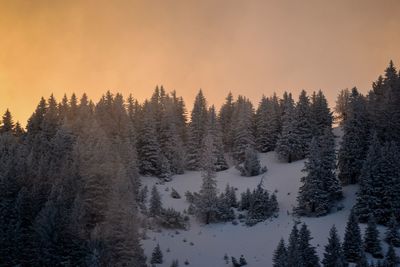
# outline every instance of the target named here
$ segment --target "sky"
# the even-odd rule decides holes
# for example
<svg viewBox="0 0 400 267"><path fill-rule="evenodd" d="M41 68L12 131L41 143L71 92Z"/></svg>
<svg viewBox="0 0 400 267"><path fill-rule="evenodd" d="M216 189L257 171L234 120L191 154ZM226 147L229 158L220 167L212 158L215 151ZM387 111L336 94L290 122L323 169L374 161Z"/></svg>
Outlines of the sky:
<svg viewBox="0 0 400 267"><path fill-rule="evenodd" d="M35 0L0 0L0 112L10 109L15 119L25 124L42 96L48 98L52 92L59 101L65 93L88 94L95 102L108 90L126 95L130 93L141 102L150 96L156 85L163 85L167 91L175 90L183 97L190 111L196 93L201 88L210 104L221 105L229 91L247 96L256 104L263 94L267 96L289 90L296 96L303 89L310 91L322 89L332 105L339 90L356 86L363 92L367 92L378 75L382 74L391 59L400 67L400 1L394 0L306 0L300 1L274 0L148 0L138 1L114 0Z"/></svg>

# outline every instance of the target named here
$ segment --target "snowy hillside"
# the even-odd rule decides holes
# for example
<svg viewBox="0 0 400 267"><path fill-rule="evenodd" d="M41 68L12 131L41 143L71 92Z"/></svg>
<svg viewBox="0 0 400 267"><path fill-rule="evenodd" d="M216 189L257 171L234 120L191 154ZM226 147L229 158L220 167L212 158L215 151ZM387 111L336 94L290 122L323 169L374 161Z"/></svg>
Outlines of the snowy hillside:
<svg viewBox="0 0 400 267"><path fill-rule="evenodd" d="M276 189L280 212L278 218L274 218L250 227L240 224L222 223L206 225L199 223L195 218L191 217L189 230L176 232L175 230L147 231L148 238L143 243L146 255L151 255L153 248L159 243L164 256L164 263L158 266L169 266L174 259L178 259L181 267L186 259L192 267L212 267L231 266L226 264L223 258L226 253L229 257L233 256L237 258L244 254L249 266L260 267L272 266L272 255L281 237L287 240L295 219L304 222L308 225L313 237L312 243L316 248L321 259L331 226L335 224L342 239L350 210L356 201L357 184L343 187L344 200L338 204L344 208L322 217L317 218L295 217L290 213L296 204L296 199L304 164L304 160L297 161L292 163L283 163L278 160L275 152L260 154L261 165L268 167L268 172L262 175L251 177L241 177L239 171L232 167L225 171L219 172L217 177L218 187L221 193L228 183L238 189L238 196L248 188L253 189L262 179L264 185L272 194ZM183 175L176 175L172 181L160 185L157 178L143 177L142 182L149 187L156 184L162 196L162 202L165 208L172 207L178 211L182 211L188 208L189 203L185 200L184 193L188 191L194 192L200 189L202 179L200 172L188 172ZM182 197L181 199L174 199L169 195L173 187ZM335 129L335 134L341 136L340 129ZM384 229L380 227L379 229L383 238ZM362 232L366 226L361 225Z"/></svg>

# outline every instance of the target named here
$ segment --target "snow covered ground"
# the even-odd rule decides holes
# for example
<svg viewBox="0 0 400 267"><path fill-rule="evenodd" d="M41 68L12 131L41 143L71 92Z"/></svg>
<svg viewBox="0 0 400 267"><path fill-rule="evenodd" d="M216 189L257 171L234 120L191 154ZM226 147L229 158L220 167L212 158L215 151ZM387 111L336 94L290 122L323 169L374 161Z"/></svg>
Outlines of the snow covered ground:
<svg viewBox="0 0 400 267"><path fill-rule="evenodd" d="M190 229L186 231L181 231L177 234L175 230L163 230L159 232L147 231L148 238L142 242L147 256L151 256L152 249L159 243L164 254L164 264L158 266L169 267L173 259L178 259L180 266L184 266L184 261L188 259L190 266L196 267L216 267L227 266L223 258L225 254L238 258L243 254L248 262L248 266L261 267L272 266L272 254L282 236L286 241L295 221L299 219L292 216L291 212L296 203L296 198L304 165L304 160L291 163L283 163L278 160L275 152L260 154L261 164L267 166L268 172L263 175L252 177L242 177L234 167L218 173L217 179L219 191L224 191L226 184L236 187L238 199L241 193L248 188L253 189L263 178L263 184L271 193L276 190L280 210L278 218L274 218L250 227L240 224L223 223L207 225L201 224L193 217L190 221ZM331 226L335 224L342 239L350 210L355 202L358 186L347 186L343 188L344 198L342 202L343 209L326 216L317 218L298 218L308 225L313 237L312 244L316 247L321 260ZM164 208L172 207L180 211L188 208L189 203L185 201L184 192L189 191L194 192L199 190L202 180L200 172L187 172L183 175L174 176L172 181L161 185L157 185L162 197L162 201ZM143 184L151 187L159 180L156 178L143 177ZM171 188L175 188L182 197L181 199L174 199L170 196ZM383 237L384 229L380 227L381 236ZM384 249L386 252L386 244L384 243ZM364 224L361 229L364 231Z"/></svg>

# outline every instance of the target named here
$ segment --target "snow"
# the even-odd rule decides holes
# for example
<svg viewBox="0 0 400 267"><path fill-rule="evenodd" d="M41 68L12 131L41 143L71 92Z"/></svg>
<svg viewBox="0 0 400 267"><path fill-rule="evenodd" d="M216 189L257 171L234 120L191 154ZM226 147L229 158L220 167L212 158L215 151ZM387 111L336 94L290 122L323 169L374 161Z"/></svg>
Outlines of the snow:
<svg viewBox="0 0 400 267"><path fill-rule="evenodd" d="M262 179L263 184L271 193L276 190L280 210L278 218L274 218L250 227L240 224L223 223L207 225L201 224L194 218L190 218L190 229L186 231L164 230L147 232L148 239L143 241L143 245L146 255L150 256L153 249L159 243L164 255L164 263L156 266L170 266L173 259L178 259L180 266L184 266L184 261L187 259L192 267L215 267L228 266L223 259L225 254L238 258L243 254L248 262L248 266L272 266L272 256L281 237L287 240L295 219L304 222L308 225L313 237L312 243L316 248L321 260L331 225L336 225L339 234L343 240L345 227L350 210L355 202L358 186L352 185L343 188L344 198L341 203L343 209L332 213L326 216L317 218L296 218L290 213L296 204L296 198L304 165L304 160L288 163L284 163L279 161L275 152L260 154L260 161L262 166L267 166L269 172L255 177L241 177L239 171L233 167L225 171L219 172L217 176L218 189L223 192L227 183L237 188L237 196L248 188L254 189ZM164 184L158 184L159 179L150 177L143 177L143 184L150 187L156 184L162 196L162 203L165 208L172 207L177 210L182 211L188 208L189 204L184 197L185 191L197 192L200 188L202 180L200 172L186 172L185 174L174 176L172 181ZM182 199L173 199L170 195L172 187L181 195ZM384 228L380 226L381 237L383 238ZM340 137L340 131L336 129L335 134ZM388 246L383 243L385 253ZM362 232L364 232L365 225L362 225Z"/></svg>

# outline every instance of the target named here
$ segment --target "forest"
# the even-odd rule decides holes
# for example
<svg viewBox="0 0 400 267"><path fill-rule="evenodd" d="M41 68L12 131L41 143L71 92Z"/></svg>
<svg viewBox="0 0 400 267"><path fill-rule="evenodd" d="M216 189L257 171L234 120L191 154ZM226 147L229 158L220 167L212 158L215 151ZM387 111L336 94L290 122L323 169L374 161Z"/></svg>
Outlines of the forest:
<svg viewBox="0 0 400 267"><path fill-rule="evenodd" d="M267 175L270 169L260 161L260 155L274 151L280 162L292 164L300 160L305 160L296 206L288 212L297 220L305 217L318 218L337 212L344 197L343 188L349 185L358 185L356 201L349 214L343 243L334 225L330 230L328 243L324 250L323 258L319 257L310 241L312 234L305 223L294 223L288 240L271 240L277 247L273 256L273 262L263 266L287 267L320 266L330 267L353 266L399 266L400 234L398 230L400 219L400 74L391 61L383 74L374 81L370 90L364 95L356 88L340 90L332 111L322 90L309 93L303 90L296 100L290 92L279 95L263 96L256 106L245 96L228 94L224 103L219 109L209 103L200 89L189 112L184 101L175 91L167 92L163 86L157 86L150 98L140 103L131 95L125 97L118 93L107 92L95 103L86 94L65 96L58 102L53 95L41 99L24 128L14 120L10 111L5 111L0 123L0 266L151 266L164 263L160 246L156 247L151 255L144 250L142 244L146 230L157 228L187 230L192 220L208 225L232 222L250 227L272 220L279 220L280 201L278 197L280 193L264 186L262 179L255 188L247 187L239 194L236 187L226 184L225 190L217 190L217 174L234 167L244 181L250 177ZM187 206L184 212L165 206L158 188L145 186L146 179L156 178L158 184L168 185L179 175L201 172L201 189L184 192L170 191L171 197L177 199L185 198ZM244 256L239 259L227 256L224 260L232 266L249 265ZM343 134L339 146L335 142L334 127L340 128ZM385 240L380 240L378 227L386 229ZM365 233L360 230L359 224L368 224ZM179 265L177 258L169 266L175 266Z"/></svg>

